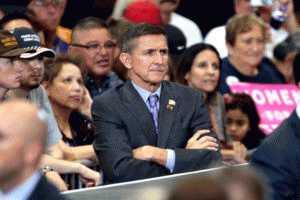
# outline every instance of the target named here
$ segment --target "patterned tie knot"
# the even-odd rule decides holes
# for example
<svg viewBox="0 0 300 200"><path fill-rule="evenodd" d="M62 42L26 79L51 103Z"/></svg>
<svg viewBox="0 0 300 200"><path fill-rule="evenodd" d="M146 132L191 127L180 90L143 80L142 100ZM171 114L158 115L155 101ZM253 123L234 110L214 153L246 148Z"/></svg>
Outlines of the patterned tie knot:
<svg viewBox="0 0 300 200"><path fill-rule="evenodd" d="M157 94L152 94L149 96L149 100L150 106L151 108L156 107L156 105L158 101L159 98Z"/></svg>

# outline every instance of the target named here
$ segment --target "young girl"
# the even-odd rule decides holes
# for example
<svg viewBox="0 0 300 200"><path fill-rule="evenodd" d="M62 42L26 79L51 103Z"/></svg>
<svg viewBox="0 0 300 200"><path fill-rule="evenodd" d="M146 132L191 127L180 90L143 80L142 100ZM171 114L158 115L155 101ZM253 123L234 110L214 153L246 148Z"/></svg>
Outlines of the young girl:
<svg viewBox="0 0 300 200"><path fill-rule="evenodd" d="M259 127L260 118L257 111L255 104L251 97L246 94L232 93L230 99L226 101L226 107L227 129L227 135L232 139L232 144L239 148L247 148L246 154L251 153L255 148L259 146L259 145L266 135ZM241 157L245 157L247 155L243 155L240 153Z"/></svg>

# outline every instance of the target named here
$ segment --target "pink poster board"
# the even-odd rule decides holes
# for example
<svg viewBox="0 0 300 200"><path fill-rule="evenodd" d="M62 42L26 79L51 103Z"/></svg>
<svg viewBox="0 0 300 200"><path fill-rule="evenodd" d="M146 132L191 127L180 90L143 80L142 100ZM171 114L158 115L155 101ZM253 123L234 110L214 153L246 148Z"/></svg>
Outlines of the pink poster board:
<svg viewBox="0 0 300 200"><path fill-rule="evenodd" d="M268 84L246 83L239 83L241 82L230 85L230 88L233 93L246 93L250 95L253 99L257 107L261 120L260 127L264 130L266 134L270 134L281 122L289 116L296 106L300 101L299 89L293 84Z"/></svg>

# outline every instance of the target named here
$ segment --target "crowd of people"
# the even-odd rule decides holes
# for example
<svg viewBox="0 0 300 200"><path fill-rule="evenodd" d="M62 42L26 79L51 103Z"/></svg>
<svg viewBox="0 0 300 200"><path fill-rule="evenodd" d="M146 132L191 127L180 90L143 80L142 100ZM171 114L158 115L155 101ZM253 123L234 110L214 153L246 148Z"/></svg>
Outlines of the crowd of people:
<svg viewBox="0 0 300 200"><path fill-rule="evenodd" d="M299 87L300 66L299 41L299 23L293 0L280 0L280 5L285 6L284 21L274 26L273 6L267 5L253 6L251 0L234 0L234 13L223 26L214 27L204 35L197 23L175 12L180 5L180 0L116 0L110 16L106 20L90 15L80 18L72 28L62 26L61 21L67 7L67 0L27 0L25 5L0 5L0 113L3 119L0 125L0 155L0 198L9 198L17 195L33 199L65 199L58 192L84 187L104 185L205 169L243 164L247 164L263 174L268 176L272 190L266 192L274 199L300 199L300 190L298 141L300 136L298 132L300 111L298 107L274 132L268 135L260 128L260 114L252 97L245 93L233 93L230 87L232 83L241 82L283 84L294 84ZM76 174L81 185L71 186L66 174ZM205 180L202 184L207 183L221 191L217 182ZM58 190L47 188L50 181ZM41 196L44 189L49 197ZM182 195L176 193L172 199Z"/></svg>

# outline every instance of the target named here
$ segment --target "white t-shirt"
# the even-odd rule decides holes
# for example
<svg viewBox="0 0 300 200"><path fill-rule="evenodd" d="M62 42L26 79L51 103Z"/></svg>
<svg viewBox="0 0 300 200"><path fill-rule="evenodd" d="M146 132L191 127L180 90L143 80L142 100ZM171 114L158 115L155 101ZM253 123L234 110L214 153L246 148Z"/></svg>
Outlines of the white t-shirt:
<svg viewBox="0 0 300 200"><path fill-rule="evenodd" d="M186 38L187 42L186 46L189 47L195 44L200 43L203 41L203 37L201 32L197 24L191 20L178 14L174 12L171 15L171 19L169 24L174 26L178 28L182 31Z"/></svg>
<svg viewBox="0 0 300 200"><path fill-rule="evenodd" d="M228 56L228 52L226 44L226 27L224 24L223 26L219 26L212 29L208 32L204 40L205 43L213 45L217 50L219 53L221 58L224 58Z"/></svg>

